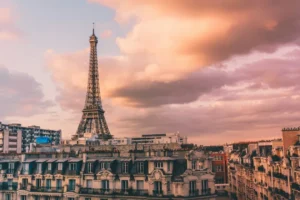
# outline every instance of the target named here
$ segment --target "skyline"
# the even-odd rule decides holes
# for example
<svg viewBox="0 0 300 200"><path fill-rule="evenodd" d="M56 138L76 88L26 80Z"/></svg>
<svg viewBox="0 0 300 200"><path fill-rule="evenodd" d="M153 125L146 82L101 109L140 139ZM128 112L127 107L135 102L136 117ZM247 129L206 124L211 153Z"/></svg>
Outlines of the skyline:
<svg viewBox="0 0 300 200"><path fill-rule="evenodd" d="M232 0L226 6L219 1L214 3L194 1L166 1L162 4L155 0L145 1L78 0L54 1L41 2L37 0L24 1L16 0L5 0L0 3L0 79L0 101L1 105L0 121L7 123L17 122L26 125L39 125L44 128L62 129L63 137L70 138L76 131L80 119L86 93L89 56L89 37L92 33L93 22L95 22L95 31L99 39L98 46L100 88L107 122L112 134L117 137L133 136L150 133L177 132L188 136L189 140L199 144L219 144L237 141L280 137L282 127L297 127L299 123L299 72L300 54L299 43L300 15L297 11L298 1L292 1L288 4L280 3L274 6L270 0L263 3L254 1L242 4Z"/></svg>

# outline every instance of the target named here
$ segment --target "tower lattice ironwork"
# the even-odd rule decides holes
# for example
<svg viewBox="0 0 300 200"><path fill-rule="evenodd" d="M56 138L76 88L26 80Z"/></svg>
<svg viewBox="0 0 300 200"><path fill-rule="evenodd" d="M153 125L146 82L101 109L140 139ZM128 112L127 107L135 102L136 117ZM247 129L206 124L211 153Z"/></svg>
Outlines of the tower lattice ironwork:
<svg viewBox="0 0 300 200"><path fill-rule="evenodd" d="M77 132L77 137L83 137L85 133L90 133L94 135L98 135L99 138L106 139L112 138L108 127L106 121L104 114L105 113L103 109L101 100L99 84L98 62L97 55L97 46L98 40L95 34L93 28L93 33L90 37L90 58L89 69L88 82L86 98L85 105L83 110L83 114Z"/></svg>

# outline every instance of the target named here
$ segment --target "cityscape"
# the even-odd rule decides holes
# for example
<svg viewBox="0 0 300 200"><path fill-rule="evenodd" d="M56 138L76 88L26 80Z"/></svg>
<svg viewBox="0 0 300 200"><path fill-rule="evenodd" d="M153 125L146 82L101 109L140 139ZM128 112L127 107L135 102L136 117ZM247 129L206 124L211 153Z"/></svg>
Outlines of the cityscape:
<svg viewBox="0 0 300 200"><path fill-rule="evenodd" d="M146 0L33 0L1 0L0 5L0 200L147 200L300 200L300 119L299 88L300 68L300 1L292 0L288 2L258 1L241 2L237 0L221 1L175 0L170 1Z"/></svg>

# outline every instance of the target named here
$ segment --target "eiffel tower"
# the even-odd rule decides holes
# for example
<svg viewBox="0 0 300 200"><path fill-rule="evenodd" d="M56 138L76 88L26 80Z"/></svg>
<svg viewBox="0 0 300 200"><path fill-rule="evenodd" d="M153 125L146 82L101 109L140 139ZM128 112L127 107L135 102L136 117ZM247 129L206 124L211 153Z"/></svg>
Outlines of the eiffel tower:
<svg viewBox="0 0 300 200"><path fill-rule="evenodd" d="M98 62L97 53L97 46L98 40L94 32L94 27L93 29L93 33L89 40L90 44L90 56L89 71L87 91L85 104L81 121L80 121L77 132L77 137L83 137L85 133L90 133L93 135L97 135L99 139L108 139L112 138L105 119L104 114L105 113L103 109L101 100L99 84Z"/></svg>

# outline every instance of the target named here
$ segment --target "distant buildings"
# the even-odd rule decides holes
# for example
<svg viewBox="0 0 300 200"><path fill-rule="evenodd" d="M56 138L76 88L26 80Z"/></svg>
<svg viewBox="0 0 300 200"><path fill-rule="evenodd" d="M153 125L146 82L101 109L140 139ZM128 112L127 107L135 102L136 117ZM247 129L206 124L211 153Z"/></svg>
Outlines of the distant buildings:
<svg viewBox="0 0 300 200"><path fill-rule="evenodd" d="M279 199L281 200L300 199L300 137L300 128L286 128L282 130L282 140L278 140L258 142L249 142L246 146L245 143L242 145L235 144L236 148L226 147L226 149L233 149L229 154L229 160L228 169L229 173L230 193L231 199L260 200L274 199L275 200Z"/></svg>
<svg viewBox="0 0 300 200"><path fill-rule="evenodd" d="M38 126L34 126L24 127L20 125L22 124L2 124L0 121L0 153L17 153L26 152L30 147L30 143L35 143L35 139L38 137L43 136L49 137L54 145L60 144L61 138L61 131L59 130L54 130L42 129Z"/></svg>
<svg viewBox="0 0 300 200"><path fill-rule="evenodd" d="M143 135L140 137L123 137L108 139L100 139L95 136L89 135L86 137L79 138L75 140L67 140L63 142L63 144L74 145L91 145L95 146L100 145L124 145L145 144L149 144L147 145L156 144L187 144L187 138L186 136L182 137L179 133L164 133L162 134L147 134Z"/></svg>

